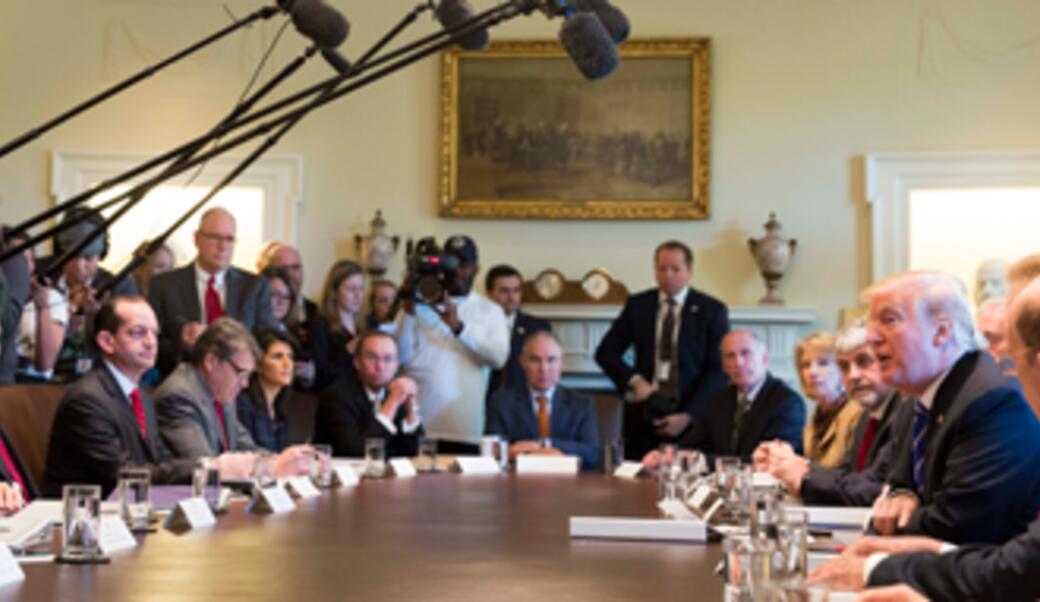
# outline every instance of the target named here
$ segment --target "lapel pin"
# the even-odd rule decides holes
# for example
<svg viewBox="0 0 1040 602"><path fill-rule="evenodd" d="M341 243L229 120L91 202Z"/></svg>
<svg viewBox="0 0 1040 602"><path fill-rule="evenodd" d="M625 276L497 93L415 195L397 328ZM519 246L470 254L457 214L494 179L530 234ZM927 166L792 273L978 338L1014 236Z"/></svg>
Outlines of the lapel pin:
<svg viewBox="0 0 1040 602"><path fill-rule="evenodd" d="M943 423L944 419L944 415L941 414L937 416L936 421L937 426L941 426Z"/></svg>

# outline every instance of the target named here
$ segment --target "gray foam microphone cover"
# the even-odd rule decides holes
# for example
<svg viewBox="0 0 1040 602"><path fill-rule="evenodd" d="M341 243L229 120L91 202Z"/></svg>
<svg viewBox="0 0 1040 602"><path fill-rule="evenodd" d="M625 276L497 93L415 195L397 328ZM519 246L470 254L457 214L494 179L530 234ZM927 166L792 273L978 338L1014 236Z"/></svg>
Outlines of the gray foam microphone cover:
<svg viewBox="0 0 1040 602"><path fill-rule="evenodd" d="M579 12L564 21L559 33L559 41L584 77L594 81L607 77L617 68L620 59L617 48L601 21L593 14Z"/></svg>
<svg viewBox="0 0 1040 602"><path fill-rule="evenodd" d="M473 16L474 12L468 0L441 0L434 12L437 19L445 29L461 24ZM481 50L489 44L489 34L484 28L466 35L456 43L464 50L473 51Z"/></svg>

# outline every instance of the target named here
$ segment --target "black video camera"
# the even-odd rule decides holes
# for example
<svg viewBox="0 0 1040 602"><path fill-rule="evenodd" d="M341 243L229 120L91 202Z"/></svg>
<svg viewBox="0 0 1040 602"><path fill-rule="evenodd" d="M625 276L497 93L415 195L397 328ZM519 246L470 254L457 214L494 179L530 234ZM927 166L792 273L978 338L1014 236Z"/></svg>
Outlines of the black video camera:
<svg viewBox="0 0 1040 602"><path fill-rule="evenodd" d="M407 248L408 260L408 275L400 290L399 295L401 299L412 299L417 302L432 305L440 302L454 280L461 261L457 256L443 253L433 237L423 237L413 245L410 240Z"/></svg>

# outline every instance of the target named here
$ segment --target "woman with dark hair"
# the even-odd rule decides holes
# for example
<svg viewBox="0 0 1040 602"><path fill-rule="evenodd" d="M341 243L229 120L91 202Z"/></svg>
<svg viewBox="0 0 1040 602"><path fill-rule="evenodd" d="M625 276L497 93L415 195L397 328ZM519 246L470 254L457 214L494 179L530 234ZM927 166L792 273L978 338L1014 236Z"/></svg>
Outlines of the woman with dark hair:
<svg viewBox="0 0 1040 602"><path fill-rule="evenodd" d="M324 284L319 305L319 314L315 319L309 334L309 347L316 366L315 390L320 390L340 377L353 371L353 358L358 338L363 330L360 313L365 293L365 277L362 267L354 261L342 260L335 263L329 271Z"/></svg>
<svg viewBox="0 0 1040 602"><path fill-rule="evenodd" d="M279 331L289 337L295 350L305 350L303 333L299 324L294 318L294 311L298 292L294 289L292 280L287 270L279 267L269 266L261 270L261 276L267 280L271 299L272 316L277 322ZM310 389L314 382L316 370L314 362L299 352L295 364L296 387L303 389Z"/></svg>
<svg viewBox="0 0 1040 602"><path fill-rule="evenodd" d="M256 332L256 339L263 353L247 388L243 389L236 400L236 410L238 419L257 445L273 452L280 452L287 447L287 434L286 405L291 394L291 386L294 375L294 349L292 340L284 333L274 329L264 329Z"/></svg>

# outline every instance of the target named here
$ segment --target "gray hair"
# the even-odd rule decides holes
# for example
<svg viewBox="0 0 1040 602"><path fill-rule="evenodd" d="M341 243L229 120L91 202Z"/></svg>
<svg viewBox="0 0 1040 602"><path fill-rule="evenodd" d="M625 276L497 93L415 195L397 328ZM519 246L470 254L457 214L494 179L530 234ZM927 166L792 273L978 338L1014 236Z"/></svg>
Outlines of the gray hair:
<svg viewBox="0 0 1040 602"><path fill-rule="evenodd" d="M230 317L221 317L210 324L197 340L192 349L191 360L194 365L201 365L206 355L211 353L221 360L229 360L237 351L245 351L253 355L254 359L258 361L264 355L255 339L242 324Z"/></svg>
<svg viewBox="0 0 1040 602"><path fill-rule="evenodd" d="M561 351L562 356L563 345L557 335L550 330L539 329L531 333L524 338L522 349L522 354L526 355L528 347L534 340L541 338L546 338L554 342Z"/></svg>
<svg viewBox="0 0 1040 602"><path fill-rule="evenodd" d="M766 351L767 347L765 343L754 330L742 328L738 328L729 331L723 338L722 341L732 334L741 333L748 335L750 337L755 348L760 351ZM722 342L720 342L719 350L722 351Z"/></svg>
<svg viewBox="0 0 1040 602"><path fill-rule="evenodd" d="M844 328L838 331L834 343L837 354L847 354L867 344L869 340L869 335L865 317L860 317Z"/></svg>
<svg viewBox="0 0 1040 602"><path fill-rule="evenodd" d="M974 324L966 289L962 281L953 275L936 271L912 271L902 273L885 279L867 288L861 296L867 303L876 295L896 289L906 292L912 292L918 314L927 316L934 321L943 318L948 319L952 326L951 341L961 352L978 348Z"/></svg>

